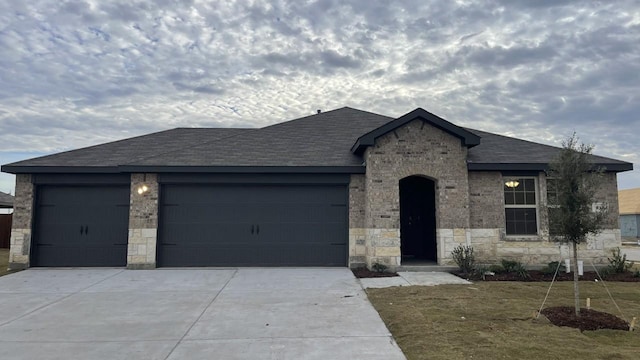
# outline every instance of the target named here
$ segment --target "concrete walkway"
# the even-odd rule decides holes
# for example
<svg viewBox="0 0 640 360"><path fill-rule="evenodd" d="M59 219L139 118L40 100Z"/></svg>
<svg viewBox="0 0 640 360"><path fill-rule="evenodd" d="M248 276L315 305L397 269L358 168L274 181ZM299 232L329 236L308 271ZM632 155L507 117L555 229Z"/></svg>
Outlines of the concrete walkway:
<svg viewBox="0 0 640 360"><path fill-rule="evenodd" d="M443 272L398 272L399 276L395 277L377 278L363 278L359 280L364 288L381 288L397 286L410 286L414 285L427 286L431 286L449 284L470 284L472 283L449 273Z"/></svg>
<svg viewBox="0 0 640 360"><path fill-rule="evenodd" d="M632 261L639 263L640 263L640 246L636 245L625 245L621 247L621 252L627 255L627 260Z"/></svg>
<svg viewBox="0 0 640 360"><path fill-rule="evenodd" d="M399 360L405 358L366 296L360 284L348 269L275 269L253 268L249 269L209 269L132 271L120 269L31 269L0 278L0 344L2 358L13 359L255 359L370 359Z"/></svg>

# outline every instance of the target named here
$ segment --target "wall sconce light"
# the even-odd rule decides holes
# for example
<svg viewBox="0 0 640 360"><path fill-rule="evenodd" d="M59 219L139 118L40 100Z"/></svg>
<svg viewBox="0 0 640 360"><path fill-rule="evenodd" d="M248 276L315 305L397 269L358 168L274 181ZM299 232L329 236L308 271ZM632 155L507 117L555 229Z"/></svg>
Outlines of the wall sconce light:
<svg viewBox="0 0 640 360"><path fill-rule="evenodd" d="M516 188L520 184L517 180L513 180L513 179L505 182L505 186L509 187L510 188Z"/></svg>
<svg viewBox="0 0 640 360"><path fill-rule="evenodd" d="M142 184L137 188L137 192L139 195L143 195L145 193L149 190L148 186L144 184Z"/></svg>
<svg viewBox="0 0 640 360"><path fill-rule="evenodd" d="M147 173L143 174L143 180L142 184L138 186L137 190L137 194L142 195L149 191L149 189L147 185L146 184L146 174Z"/></svg>

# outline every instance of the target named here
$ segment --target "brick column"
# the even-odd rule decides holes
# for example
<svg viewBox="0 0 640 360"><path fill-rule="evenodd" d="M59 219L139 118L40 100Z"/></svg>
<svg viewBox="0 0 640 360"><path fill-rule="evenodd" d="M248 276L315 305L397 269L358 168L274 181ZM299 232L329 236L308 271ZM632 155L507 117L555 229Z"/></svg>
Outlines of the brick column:
<svg viewBox="0 0 640 360"><path fill-rule="evenodd" d="M157 180L157 174L131 174L131 181L129 225L127 261L127 268L132 269L152 269L156 267L156 251L158 220L158 200L159 188ZM140 193L139 189L146 185L146 191Z"/></svg>
<svg viewBox="0 0 640 360"><path fill-rule="evenodd" d="M30 251L32 228L34 192L34 187L32 183L32 178L30 174L18 174L16 177L16 183L11 236L9 258L9 269L15 270L28 268Z"/></svg>

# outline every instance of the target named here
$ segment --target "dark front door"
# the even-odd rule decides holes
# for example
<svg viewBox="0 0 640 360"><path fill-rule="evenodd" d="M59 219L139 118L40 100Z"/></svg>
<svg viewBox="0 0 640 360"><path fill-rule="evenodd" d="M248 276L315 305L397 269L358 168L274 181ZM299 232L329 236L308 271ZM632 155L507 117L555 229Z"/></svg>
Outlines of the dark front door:
<svg viewBox="0 0 640 360"><path fill-rule="evenodd" d="M36 198L34 237L31 263L36 266L126 266L129 207L129 186L48 186L44 185L38 187Z"/></svg>
<svg viewBox="0 0 640 360"><path fill-rule="evenodd" d="M401 245L401 253L404 260L418 259L423 260L437 261L436 236L435 195L435 185L434 181L422 177L412 176L400 180L399 188L400 192Z"/></svg>
<svg viewBox="0 0 640 360"><path fill-rule="evenodd" d="M345 266L347 261L348 226L347 187L334 185L207 185L191 184L187 185L169 184L161 187L160 233L158 251L158 266L176 267L183 266Z"/></svg>

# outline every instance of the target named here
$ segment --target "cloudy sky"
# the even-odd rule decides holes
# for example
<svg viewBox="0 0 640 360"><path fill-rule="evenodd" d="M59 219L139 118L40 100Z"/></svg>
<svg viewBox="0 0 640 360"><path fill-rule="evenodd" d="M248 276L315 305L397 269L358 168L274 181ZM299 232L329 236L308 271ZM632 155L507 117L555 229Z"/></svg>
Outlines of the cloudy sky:
<svg viewBox="0 0 640 360"><path fill-rule="evenodd" d="M638 1L497 0L477 1L377 1L373 0L241 1L173 1L167 0L87 1L5 0L0 3L0 164L175 127L259 127L324 110L348 106L396 117L420 106L456 124L554 145L576 132L583 142L594 144L597 154L632 162L640 169L640 6ZM640 170L619 174L619 188L640 187ZM0 191L13 191L13 176L1 174Z"/></svg>

